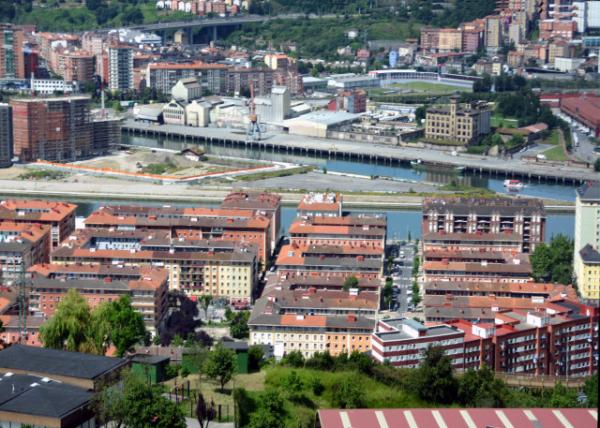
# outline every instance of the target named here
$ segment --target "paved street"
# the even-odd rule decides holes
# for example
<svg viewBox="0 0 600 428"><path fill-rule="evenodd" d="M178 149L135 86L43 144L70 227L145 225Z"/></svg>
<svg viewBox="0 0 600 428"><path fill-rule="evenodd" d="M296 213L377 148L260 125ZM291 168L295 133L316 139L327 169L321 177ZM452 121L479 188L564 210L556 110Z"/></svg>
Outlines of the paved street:
<svg viewBox="0 0 600 428"><path fill-rule="evenodd" d="M411 298L412 288L412 269L415 252L413 243L397 246L391 255L394 257L394 265L391 274L394 284L394 301L392 309L395 308L399 315L409 311L409 302Z"/></svg>

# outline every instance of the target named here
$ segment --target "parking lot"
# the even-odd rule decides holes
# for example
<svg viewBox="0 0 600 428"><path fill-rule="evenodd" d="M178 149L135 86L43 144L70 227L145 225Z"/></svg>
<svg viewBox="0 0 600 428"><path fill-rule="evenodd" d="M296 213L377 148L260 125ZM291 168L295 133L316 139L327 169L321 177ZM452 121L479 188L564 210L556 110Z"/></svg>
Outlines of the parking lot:
<svg viewBox="0 0 600 428"><path fill-rule="evenodd" d="M393 300L391 309L396 311L400 314L413 310L411 301L412 297L412 272L414 256L415 256L414 243L405 243L393 248L391 256L394 258L390 274L393 280Z"/></svg>

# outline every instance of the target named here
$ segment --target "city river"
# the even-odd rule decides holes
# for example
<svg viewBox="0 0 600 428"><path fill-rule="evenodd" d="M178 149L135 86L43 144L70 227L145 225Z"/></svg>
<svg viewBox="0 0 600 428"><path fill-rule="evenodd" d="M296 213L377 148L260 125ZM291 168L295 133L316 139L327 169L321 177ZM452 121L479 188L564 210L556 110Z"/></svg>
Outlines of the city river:
<svg viewBox="0 0 600 428"><path fill-rule="evenodd" d="M474 174L459 174L441 170L432 170L422 171L413 169L409 166L400 165L392 166L373 163L301 156L277 152L206 145L201 146L207 154L229 156L259 160L266 160L311 165L333 172L339 172L370 176L392 177L398 179L417 182L421 181L444 184L454 182L461 184L485 188L501 193L508 193L503 184L503 179L494 178L486 175ZM575 198L575 185L549 183L535 179L524 183L525 187L519 194L529 196L574 202ZM182 142L151 138L123 135L123 143L147 147L174 150L179 150L190 145Z"/></svg>

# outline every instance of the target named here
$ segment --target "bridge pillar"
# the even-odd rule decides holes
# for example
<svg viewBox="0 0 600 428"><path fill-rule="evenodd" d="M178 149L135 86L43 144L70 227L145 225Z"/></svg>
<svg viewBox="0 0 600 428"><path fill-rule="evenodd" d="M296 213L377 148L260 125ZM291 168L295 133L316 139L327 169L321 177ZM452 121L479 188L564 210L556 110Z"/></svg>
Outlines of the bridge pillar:
<svg viewBox="0 0 600 428"><path fill-rule="evenodd" d="M217 26L213 26L212 29L212 37L211 41L216 41L218 37L217 30Z"/></svg>
<svg viewBox="0 0 600 428"><path fill-rule="evenodd" d="M194 43L193 36L194 36L193 32L193 28L191 27L190 26L187 30L187 40L189 45L193 45Z"/></svg>

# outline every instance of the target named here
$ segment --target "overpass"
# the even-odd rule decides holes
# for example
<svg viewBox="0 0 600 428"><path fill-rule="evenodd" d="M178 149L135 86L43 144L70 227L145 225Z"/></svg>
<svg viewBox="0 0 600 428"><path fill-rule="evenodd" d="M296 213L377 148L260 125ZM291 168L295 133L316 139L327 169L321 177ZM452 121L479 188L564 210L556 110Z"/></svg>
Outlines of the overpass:
<svg viewBox="0 0 600 428"><path fill-rule="evenodd" d="M244 24L262 22L269 20L271 17L258 15L243 15L241 16L210 18L196 18L188 20L166 22L162 22L151 24L143 24L131 26L126 28L134 30L149 32L173 31L177 30L194 29L213 27L219 27L236 26Z"/></svg>

